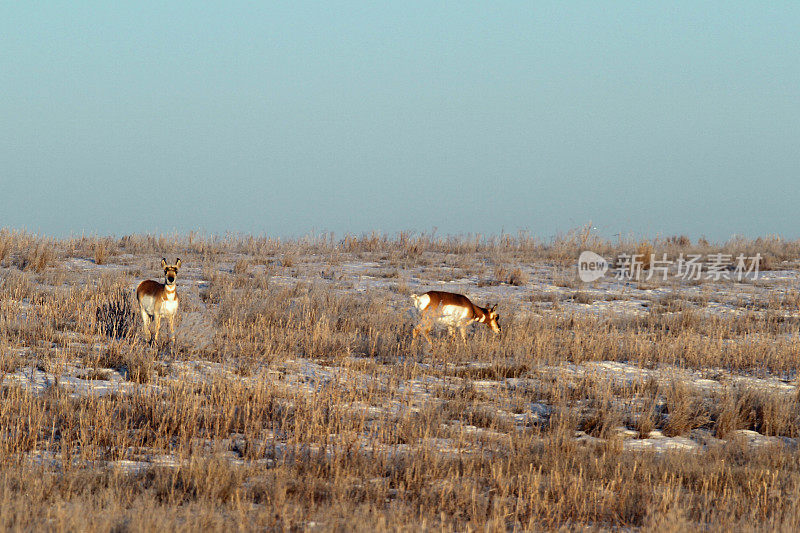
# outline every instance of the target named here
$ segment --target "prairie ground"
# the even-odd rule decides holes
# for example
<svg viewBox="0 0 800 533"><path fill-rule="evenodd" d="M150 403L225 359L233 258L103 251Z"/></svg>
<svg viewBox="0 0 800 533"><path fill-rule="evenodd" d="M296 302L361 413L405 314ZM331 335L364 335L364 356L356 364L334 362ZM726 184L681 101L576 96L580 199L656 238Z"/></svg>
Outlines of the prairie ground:
<svg viewBox="0 0 800 533"><path fill-rule="evenodd" d="M319 236L287 241L244 236L141 236L50 239L2 229L0 249L0 528L23 530L216 530L369 531L373 530L510 531L554 529L717 530L800 529L800 407L797 390L800 243L771 238L713 243L680 238L607 242L579 230L543 242L525 235L486 238L421 235ZM761 272L741 279L685 279L672 272L642 280L618 279L611 272L592 284L579 281L575 261L586 248L608 258L641 250L658 254L762 254ZM433 289L464 293L479 305L498 302L502 335L475 326L464 343L438 331L431 346L410 337L417 319L408 296ZM159 344L145 344L133 291L141 279L161 279L160 258L183 259L177 285L181 301L176 338L171 342L164 324Z"/></svg>

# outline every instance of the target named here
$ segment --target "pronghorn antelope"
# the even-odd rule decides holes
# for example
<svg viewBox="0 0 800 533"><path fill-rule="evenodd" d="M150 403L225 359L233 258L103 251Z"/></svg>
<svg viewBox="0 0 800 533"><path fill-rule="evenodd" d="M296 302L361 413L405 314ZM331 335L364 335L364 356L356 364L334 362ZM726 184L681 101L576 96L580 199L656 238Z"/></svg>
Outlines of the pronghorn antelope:
<svg viewBox="0 0 800 533"><path fill-rule="evenodd" d="M136 294L140 309L146 339L150 342L152 338L150 327L151 320L155 320L155 334L154 339L157 343L162 316L168 318L171 338L174 339L174 320L177 313L179 301L176 289L176 280L178 271L181 265L181 260L177 259L175 265L168 265L166 259L162 259L161 265L164 270L165 280L163 284L153 280L142 281L137 287Z"/></svg>
<svg viewBox="0 0 800 533"><path fill-rule="evenodd" d="M423 320L413 329L413 337L416 338L421 333L430 342L429 332L435 324L442 324L447 326L450 334L454 336L455 329L459 329L462 339L466 340L466 327L474 322L485 323L494 333L499 334L501 330L498 320L499 317L495 310L497 306L482 308L473 304L467 297L460 294L440 291L430 291L421 295L414 294L411 296L415 306L420 312Z"/></svg>

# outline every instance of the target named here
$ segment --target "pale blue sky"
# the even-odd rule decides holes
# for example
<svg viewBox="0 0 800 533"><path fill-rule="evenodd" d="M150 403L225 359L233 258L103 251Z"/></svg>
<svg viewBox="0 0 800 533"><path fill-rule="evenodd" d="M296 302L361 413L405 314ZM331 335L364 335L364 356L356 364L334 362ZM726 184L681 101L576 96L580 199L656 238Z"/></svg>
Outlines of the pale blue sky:
<svg viewBox="0 0 800 533"><path fill-rule="evenodd" d="M723 240L732 234L800 236L797 221L800 169L800 3L724 2L236 2L159 2L5 2L0 14L0 224L53 235L181 231L265 233L285 237L313 232L428 231L437 227L440 234L515 232L522 228L545 238L592 220L606 236L621 232L646 235L683 233Z"/></svg>

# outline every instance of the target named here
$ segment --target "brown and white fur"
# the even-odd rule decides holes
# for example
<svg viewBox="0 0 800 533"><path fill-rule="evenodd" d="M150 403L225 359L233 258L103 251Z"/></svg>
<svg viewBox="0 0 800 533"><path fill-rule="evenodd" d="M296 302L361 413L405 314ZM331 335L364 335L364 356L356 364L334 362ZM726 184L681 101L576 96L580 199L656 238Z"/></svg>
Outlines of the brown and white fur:
<svg viewBox="0 0 800 533"><path fill-rule="evenodd" d="M177 259L175 264L168 266L166 259L162 259L161 265L164 270L165 283L149 280L142 281L137 287L136 294L140 309L146 339L150 342L152 338L150 327L150 321L155 320L155 341L157 343L162 317L166 317L169 322L171 340L174 339L174 321L177 314L179 300L176 288L177 273L181 265L181 260Z"/></svg>
<svg viewBox="0 0 800 533"><path fill-rule="evenodd" d="M431 343L429 333L435 324L446 325L451 335L455 335L455 329L459 330L463 340L466 340L466 329L471 323L478 322L486 324L494 333L499 334L501 330L498 320L499 317L495 310L497 306L482 308L474 304L464 295L440 291L430 291L421 295L414 294L411 296L415 306L422 315L422 320L413 330L414 339L421 333Z"/></svg>

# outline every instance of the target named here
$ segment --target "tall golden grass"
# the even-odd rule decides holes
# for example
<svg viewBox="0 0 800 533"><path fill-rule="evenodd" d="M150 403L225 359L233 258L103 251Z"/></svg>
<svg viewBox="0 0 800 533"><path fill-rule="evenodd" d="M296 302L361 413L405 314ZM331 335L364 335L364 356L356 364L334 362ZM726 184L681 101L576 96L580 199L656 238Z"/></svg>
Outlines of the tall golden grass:
<svg viewBox="0 0 800 533"><path fill-rule="evenodd" d="M23 530L409 530L503 530L640 528L646 530L728 529L796 529L800 524L800 457L794 440L800 436L798 395L779 389L751 387L720 378L717 389L702 390L677 378L616 380L604 374L564 373L564 364L584 369L592 361L616 361L643 368L764 378L795 375L798 349L797 294L787 290L779 298L765 290L739 303L739 314L709 314L694 289L653 297L641 314L612 316L543 311L532 303L500 306L504 331L499 339L478 328L466 344L441 338L432 347L412 341L407 286L439 282L442 273L496 280L521 293L533 291L533 267L565 265L587 246L606 254L635 250L639 241L608 243L585 229L545 243L525 235L481 238L410 235L324 236L287 241L247 236L127 236L120 239L47 239L8 230L0 232L0 403L0 528ZM157 265L163 255L181 255L185 266L179 278L182 320L176 341L151 348L142 341L130 289L143 277L160 277ZM660 454L625 450L619 428L693 439L705 447ZM800 242L735 240L718 248L771 255L775 264L796 260ZM655 252L705 251L680 238L650 241ZM111 387L117 375L124 387L78 395L70 386L71 377ZM363 270L352 274L349 264L379 263L370 273L382 282L362 287ZM741 429L776 438L772 445L751 446ZM70 270L64 265L73 256L105 267ZM592 303L593 297L568 289L562 303ZM51 380L34 390L22 376L37 373ZM547 409L534 417L536 404Z"/></svg>

